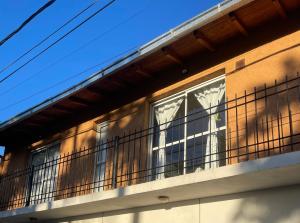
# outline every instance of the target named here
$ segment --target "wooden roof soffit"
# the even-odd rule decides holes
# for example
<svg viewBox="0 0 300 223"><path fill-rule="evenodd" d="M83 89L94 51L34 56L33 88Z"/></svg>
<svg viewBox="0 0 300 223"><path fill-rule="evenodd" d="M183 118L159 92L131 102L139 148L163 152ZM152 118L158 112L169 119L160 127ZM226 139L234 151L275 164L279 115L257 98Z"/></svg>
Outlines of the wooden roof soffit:
<svg viewBox="0 0 300 223"><path fill-rule="evenodd" d="M37 127L41 127L43 124L37 122L31 121L27 121L29 122L24 122L24 125L27 126Z"/></svg>
<svg viewBox="0 0 300 223"><path fill-rule="evenodd" d="M139 65L135 64L134 64L132 65L131 65L129 69L133 71L134 72L138 73L138 74L147 78L153 77L149 74L149 72L147 71Z"/></svg>
<svg viewBox="0 0 300 223"><path fill-rule="evenodd" d="M164 47L161 49L162 51L165 55L165 56L171 60L179 65L184 66L184 64L183 60L178 54L176 51L169 47Z"/></svg>
<svg viewBox="0 0 300 223"><path fill-rule="evenodd" d="M61 111L59 112L68 113L72 113L72 111L71 111L67 108L57 104L53 104L55 105L51 106L55 109Z"/></svg>
<svg viewBox="0 0 300 223"><path fill-rule="evenodd" d="M125 88L127 87L125 83L117 80L116 79L108 78L104 81L104 83L107 82L107 84L111 84L111 85L116 87L114 88Z"/></svg>
<svg viewBox="0 0 300 223"><path fill-rule="evenodd" d="M84 89L91 93L95 95L97 95L101 97L104 97L109 96L109 92L103 90L97 87L93 86L90 86Z"/></svg>
<svg viewBox="0 0 300 223"><path fill-rule="evenodd" d="M194 37L197 41L201 45L206 48L210 51L212 52L215 51L215 48L208 38L205 36L203 34L200 30L197 30L193 32L193 35Z"/></svg>
<svg viewBox="0 0 300 223"><path fill-rule="evenodd" d="M246 28L242 23L238 17L232 12L228 14L231 21L234 25L239 31L239 32L245 36L248 36L248 32Z"/></svg>
<svg viewBox="0 0 300 223"><path fill-rule="evenodd" d="M280 1L281 0L272 0L273 5L274 5L277 12L280 16L282 19L287 19L287 15L285 10L283 6Z"/></svg>
<svg viewBox="0 0 300 223"><path fill-rule="evenodd" d="M43 119L47 119L48 120L53 118L52 115L48 115L40 113L39 114L38 112L37 117Z"/></svg>
<svg viewBox="0 0 300 223"><path fill-rule="evenodd" d="M84 106L91 106L95 105L93 103L83 99L75 96L71 96L70 98L69 96L69 100L77 104Z"/></svg>

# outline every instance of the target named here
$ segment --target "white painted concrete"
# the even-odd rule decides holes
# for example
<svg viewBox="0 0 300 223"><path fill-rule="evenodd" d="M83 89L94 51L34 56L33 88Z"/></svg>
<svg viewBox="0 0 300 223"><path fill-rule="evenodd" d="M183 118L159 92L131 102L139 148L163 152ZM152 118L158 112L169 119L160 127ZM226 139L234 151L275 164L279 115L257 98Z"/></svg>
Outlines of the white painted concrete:
<svg viewBox="0 0 300 223"><path fill-rule="evenodd" d="M300 152L294 152L285 154L218 168L191 174L151 182L127 187L110 191L103 191L98 193L51 202L18 209L11 211L0 212L0 222L28 222L29 217L35 217L41 220L62 218L96 213L111 212L111 211L128 209L138 207L154 205L162 203L156 198L160 195L166 195L170 197L170 202L188 200L192 200L198 198L212 197L262 189L283 186L300 184ZM155 214L160 215L161 211ZM184 209L182 206L178 209Z"/></svg>
<svg viewBox="0 0 300 223"><path fill-rule="evenodd" d="M259 191L247 192L201 199L196 199L187 201L175 202L166 204L130 209L100 214L89 215L54 221L50 222L57 223L127 223L204 223L300 223L300 186L285 187L261 190Z"/></svg>

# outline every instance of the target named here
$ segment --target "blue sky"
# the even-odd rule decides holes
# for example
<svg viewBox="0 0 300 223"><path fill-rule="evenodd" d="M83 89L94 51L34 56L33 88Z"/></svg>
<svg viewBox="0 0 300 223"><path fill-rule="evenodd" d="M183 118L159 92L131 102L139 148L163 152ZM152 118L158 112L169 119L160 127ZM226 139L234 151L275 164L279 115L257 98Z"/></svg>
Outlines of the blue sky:
<svg viewBox="0 0 300 223"><path fill-rule="evenodd" d="M81 81L93 73L117 59L122 54L149 41L181 23L220 2L220 0L117 0L114 4L98 15L35 61L18 72L11 78L0 84L0 123L48 98ZM15 36L0 47L0 70L13 60L61 25L73 15L95 0L57 0L53 5L37 17ZM32 13L44 4L47 0L18 0L14 1L2 0L0 4L0 13L2 18L0 22L0 35L1 39L13 30ZM1 74L1 78L15 69L50 43L98 8L109 0L100 1L93 8L41 47L36 50L6 72ZM75 75L91 66L102 63L102 64L90 71L80 75Z"/></svg>

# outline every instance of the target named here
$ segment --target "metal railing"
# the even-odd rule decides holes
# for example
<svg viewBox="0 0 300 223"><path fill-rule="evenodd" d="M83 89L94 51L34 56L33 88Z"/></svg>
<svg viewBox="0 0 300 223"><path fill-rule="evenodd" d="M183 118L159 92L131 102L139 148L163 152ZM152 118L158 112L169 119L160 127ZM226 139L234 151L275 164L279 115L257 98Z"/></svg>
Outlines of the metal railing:
<svg viewBox="0 0 300 223"><path fill-rule="evenodd" d="M164 123L145 129L136 130L110 139L92 148L84 148L72 154L66 154L53 158L42 164L33 166L1 176L0 181L0 210L8 210L48 201L68 198L156 180L200 171L241 162L299 150L300 136L299 122L300 118L300 79L298 76L290 80L286 79L280 83L275 82L272 86L259 86L249 93L245 91L243 96L227 98L219 103L215 112L210 112L212 107L207 110L203 109L183 117L177 118L167 125ZM157 144L159 135L163 131L167 133L166 142L163 146ZM208 126L213 115L219 123L214 130Z"/></svg>

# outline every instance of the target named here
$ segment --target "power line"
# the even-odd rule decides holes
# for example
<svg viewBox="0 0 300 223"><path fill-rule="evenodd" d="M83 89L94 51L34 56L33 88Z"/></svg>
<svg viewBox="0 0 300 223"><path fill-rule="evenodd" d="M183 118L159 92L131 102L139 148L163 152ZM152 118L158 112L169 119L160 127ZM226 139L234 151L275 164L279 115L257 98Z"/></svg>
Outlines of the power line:
<svg viewBox="0 0 300 223"><path fill-rule="evenodd" d="M126 54L131 51L132 51L138 47L138 45L135 46L130 48L123 52L103 61L99 63L89 67L78 73L77 73L54 84L42 89L39 91L21 99L13 103L1 108L0 111L3 111L15 106L28 100L38 95L56 87L62 84L83 74L101 65L108 63L108 62L117 59L115 58L120 58L121 56ZM100 71L92 75L93 76L97 75L98 74L102 72Z"/></svg>
<svg viewBox="0 0 300 223"><path fill-rule="evenodd" d="M92 39L87 42L64 56L55 61L44 68L33 74L26 79L16 84L7 90L0 93L0 96L2 96L10 92L19 86L30 80L34 77L40 74L44 71L56 65L77 52L78 52L97 40L98 40L103 37L107 34L124 24L128 22L139 15L146 10L147 7L145 7L132 15L125 20L117 24L111 28Z"/></svg>
<svg viewBox="0 0 300 223"><path fill-rule="evenodd" d="M0 74L2 73L9 68L15 64L20 60L23 58L35 49L41 45L50 38L57 33L62 29L73 21L85 12L96 4L99 0L96 0L85 8L79 12L71 18L58 28L54 31L39 42L35 45L20 56L14 60L6 66L0 70Z"/></svg>
<svg viewBox="0 0 300 223"><path fill-rule="evenodd" d="M22 65L5 77L0 80L0 83L4 82L6 80L16 73L18 71L37 58L49 49L65 38L70 34L76 30L91 19L105 9L115 2L117 0L111 0L111 1L99 9L95 12L80 23L73 28L51 44L39 53L37 54Z"/></svg>
<svg viewBox="0 0 300 223"><path fill-rule="evenodd" d="M40 8L29 17L15 30L8 35L3 39L0 41L0 45L1 47L4 43L10 39L20 31L32 20L38 15L54 3L57 0L50 0Z"/></svg>

